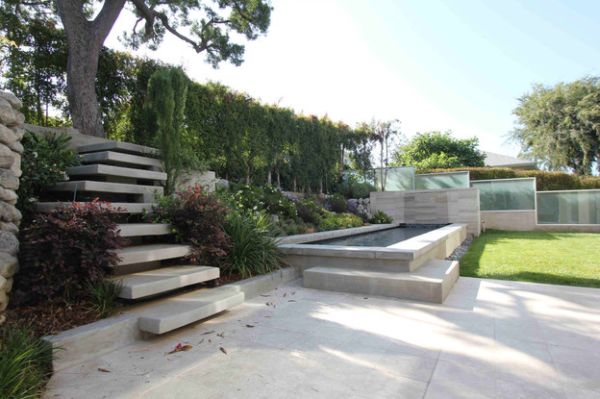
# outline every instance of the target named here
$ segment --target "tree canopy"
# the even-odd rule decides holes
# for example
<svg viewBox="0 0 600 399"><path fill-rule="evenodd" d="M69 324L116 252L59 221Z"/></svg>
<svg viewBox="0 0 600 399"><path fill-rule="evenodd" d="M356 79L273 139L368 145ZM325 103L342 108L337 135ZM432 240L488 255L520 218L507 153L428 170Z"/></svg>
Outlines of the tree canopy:
<svg viewBox="0 0 600 399"><path fill-rule="evenodd" d="M478 148L479 143L478 138L462 139L454 138L450 131L445 132L431 131L432 132L418 133L407 143L398 147L394 155L393 163L397 166L414 166L420 169L441 168L448 168L468 166L475 167L480 166L484 166L485 156Z"/></svg>
<svg viewBox="0 0 600 399"><path fill-rule="evenodd" d="M151 49L157 49L167 33L190 45L196 53L204 53L208 62L214 66L225 60L239 66L243 61L244 46L239 39L253 40L267 31L270 21L271 7L268 0L109 0L102 1L84 0L45 0L26 2L15 0L4 0L0 5L2 20L0 48L20 47L22 60L29 56L30 63L34 63L39 74L57 74L44 69L50 56L44 53L44 43L51 42L51 48L62 47L62 52L55 52L66 65L66 81L68 105L74 126L85 134L105 136L98 96L100 90L95 85L104 42L120 14L126 7L136 15L136 21L131 30L123 35L124 42L134 48L146 45ZM46 90L47 97L54 96ZM39 32L47 28L46 32Z"/></svg>
<svg viewBox="0 0 600 399"><path fill-rule="evenodd" d="M520 98L518 107L513 111L518 119L518 126L513 133L513 138L520 143L523 155L539 160L550 170L569 168L578 174L591 175L594 162L600 161L600 77L588 77L569 83L560 83L553 86L535 85L531 91Z"/></svg>

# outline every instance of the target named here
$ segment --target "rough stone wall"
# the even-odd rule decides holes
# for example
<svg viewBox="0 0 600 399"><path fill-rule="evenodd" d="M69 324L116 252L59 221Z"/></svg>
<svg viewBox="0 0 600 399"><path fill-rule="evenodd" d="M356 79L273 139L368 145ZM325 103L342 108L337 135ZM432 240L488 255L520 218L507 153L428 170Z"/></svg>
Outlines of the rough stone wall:
<svg viewBox="0 0 600 399"><path fill-rule="evenodd" d="M9 297L13 284L13 277L18 269L17 253L19 248L18 233L18 228L21 218L21 214L15 206L17 199L16 191L19 185L19 178L21 174L21 156L23 149L21 142L24 132L24 117L20 110L22 104L12 93L0 91L0 325L5 321L4 312L8 305Z"/></svg>

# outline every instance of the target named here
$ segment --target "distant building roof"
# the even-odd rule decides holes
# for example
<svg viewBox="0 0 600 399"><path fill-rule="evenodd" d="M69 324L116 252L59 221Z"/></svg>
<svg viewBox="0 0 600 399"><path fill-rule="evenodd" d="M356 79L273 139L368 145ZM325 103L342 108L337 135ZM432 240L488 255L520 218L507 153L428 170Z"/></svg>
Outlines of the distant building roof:
<svg viewBox="0 0 600 399"><path fill-rule="evenodd" d="M518 168L529 169L537 169L537 164L535 161L504 155L486 151L484 151L485 155L486 153L485 166L496 167Z"/></svg>

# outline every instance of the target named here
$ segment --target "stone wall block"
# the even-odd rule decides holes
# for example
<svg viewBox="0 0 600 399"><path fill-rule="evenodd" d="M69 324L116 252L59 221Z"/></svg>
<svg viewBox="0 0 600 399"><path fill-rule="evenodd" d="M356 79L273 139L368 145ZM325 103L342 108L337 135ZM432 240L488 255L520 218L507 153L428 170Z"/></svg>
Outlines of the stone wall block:
<svg viewBox="0 0 600 399"><path fill-rule="evenodd" d="M5 278L10 278L15 275L18 270L18 260L16 257L9 254L0 252L0 275Z"/></svg>
<svg viewBox="0 0 600 399"><path fill-rule="evenodd" d="M15 131L5 126L0 124L0 143L8 145L10 145L20 140L20 138Z"/></svg>
<svg viewBox="0 0 600 399"><path fill-rule="evenodd" d="M22 106L21 102L14 94L4 91L0 91L0 325L7 319L4 313L9 301L9 294L12 290L13 282L13 276L18 272L18 261L17 256L19 248L18 235L19 231L18 226L22 217L21 213L15 206L18 197L16 191L19 186L19 178L22 174L21 163L21 155L24 150L21 140L24 134L24 115L19 111Z"/></svg>
<svg viewBox="0 0 600 399"><path fill-rule="evenodd" d="M13 190L17 190L19 186L19 179L17 175L12 171L8 169L4 169L0 168L0 184L3 188Z"/></svg>

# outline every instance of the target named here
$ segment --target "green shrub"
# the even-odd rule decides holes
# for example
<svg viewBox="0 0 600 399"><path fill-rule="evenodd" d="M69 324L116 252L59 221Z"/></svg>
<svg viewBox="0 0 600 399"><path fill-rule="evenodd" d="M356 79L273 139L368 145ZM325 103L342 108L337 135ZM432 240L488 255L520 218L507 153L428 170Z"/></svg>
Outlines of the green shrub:
<svg viewBox="0 0 600 399"><path fill-rule="evenodd" d="M88 290L91 303L94 311L98 313L103 318L107 317L113 314L118 306L118 301L119 295L122 289L122 285L120 282L107 280L104 280L88 284Z"/></svg>
<svg viewBox="0 0 600 399"><path fill-rule="evenodd" d="M66 169L79 163L76 153L68 147L70 137L65 134L39 137L31 133L26 133L23 138L22 143L24 147L21 163L22 174L19 182L17 207L23 214L25 222L31 219L34 205L44 190L60 181L67 180Z"/></svg>
<svg viewBox="0 0 600 399"><path fill-rule="evenodd" d="M369 221L370 223L375 224L387 224L392 223L393 219L388 215L384 212L380 210L377 210L372 216Z"/></svg>
<svg viewBox="0 0 600 399"><path fill-rule="evenodd" d="M354 179L350 179L339 184L336 191L340 194L349 199L352 198L356 199L365 198L369 198L371 192L377 191L375 187L371 184L366 182L359 182Z"/></svg>
<svg viewBox="0 0 600 399"><path fill-rule="evenodd" d="M330 197L327 200L328 205L330 210L337 213L342 213L347 212L348 208L346 199L341 195L339 194L335 194Z"/></svg>
<svg viewBox="0 0 600 399"><path fill-rule="evenodd" d="M23 399L35 398L39 397L44 386L51 373L52 367L52 349L50 344L35 337L30 331L10 325L6 325L1 328L0 335L0 398Z"/></svg>
<svg viewBox="0 0 600 399"><path fill-rule="evenodd" d="M251 212L263 211L270 214L275 214L288 219L293 219L297 217L296 207L293 201L283 195L277 188L270 186L266 186L262 187L246 185L232 185L232 194L226 197L227 202L234 208L243 211L253 211Z"/></svg>
<svg viewBox="0 0 600 399"><path fill-rule="evenodd" d="M245 278L255 275L267 273L279 268L280 264L280 254L275 240L273 236L273 228L268 214L260 213L253 215L248 215L237 212L233 212L228 215L225 225L225 230L231 243L231 247L225 258L224 268L228 274L238 274Z"/></svg>
<svg viewBox="0 0 600 399"><path fill-rule="evenodd" d="M530 177L535 177L538 191L566 190L583 189L596 189L600 188L600 177L592 176L581 176L560 172L555 172L535 170L524 170L505 168L493 168L485 167L471 168L467 167L465 168L443 169L424 169L416 171L419 173L435 173L461 171L470 171L470 180L481 180Z"/></svg>
<svg viewBox="0 0 600 399"><path fill-rule="evenodd" d="M191 245L193 249L191 260L200 264L219 265L223 257L227 255L230 244L229 240L223 229L228 209L214 194L205 194L201 186L197 185L168 198L159 199L158 205L153 208L153 213L150 220L170 223L174 229L179 242Z"/></svg>
<svg viewBox="0 0 600 399"><path fill-rule="evenodd" d="M321 230L331 230L342 229L346 228L359 227L363 225L363 220L359 216L349 213L339 213L327 212L325 217L324 217L320 226L319 226Z"/></svg>
<svg viewBox="0 0 600 399"><path fill-rule="evenodd" d="M118 262L118 256L113 252L124 244L124 240L118 233L118 226L112 219L114 212L108 204L94 201L83 205L75 204L59 209L47 214L38 214L29 225L22 230L21 239L21 249L19 256L21 269L15 282L15 291L19 291L24 301L28 303L38 303L58 298L71 299L81 298L86 295L87 284L101 281Z"/></svg>
<svg viewBox="0 0 600 399"><path fill-rule="evenodd" d="M303 222L311 224L318 226L321 222L324 209L313 200L308 198L299 201L296 205L298 215Z"/></svg>

